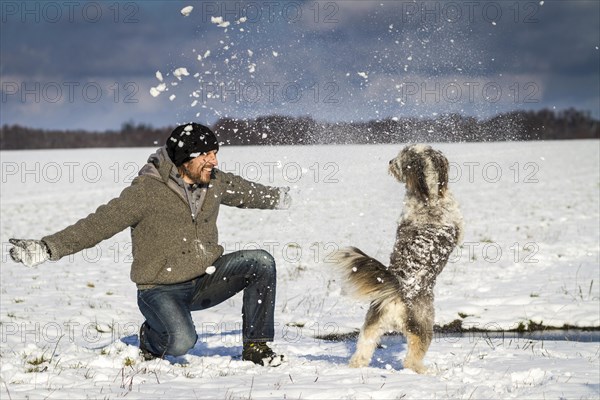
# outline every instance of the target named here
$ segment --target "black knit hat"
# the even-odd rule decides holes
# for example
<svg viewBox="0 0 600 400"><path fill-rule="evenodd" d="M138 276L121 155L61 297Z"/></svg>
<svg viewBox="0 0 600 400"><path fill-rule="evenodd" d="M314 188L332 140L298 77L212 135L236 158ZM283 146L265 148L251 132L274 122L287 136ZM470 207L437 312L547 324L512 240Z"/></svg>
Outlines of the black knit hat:
<svg viewBox="0 0 600 400"><path fill-rule="evenodd" d="M202 154L207 153L213 150L219 150L219 145L216 136L208 127L197 123L190 123L176 127L167 140L166 145L167 153L175 165L179 166L188 161Z"/></svg>

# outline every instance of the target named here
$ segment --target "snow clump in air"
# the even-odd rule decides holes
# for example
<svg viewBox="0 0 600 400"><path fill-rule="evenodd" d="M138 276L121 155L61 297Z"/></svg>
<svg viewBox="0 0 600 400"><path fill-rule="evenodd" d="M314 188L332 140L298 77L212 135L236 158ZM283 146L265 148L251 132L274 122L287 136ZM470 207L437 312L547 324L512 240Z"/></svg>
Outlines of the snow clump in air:
<svg viewBox="0 0 600 400"><path fill-rule="evenodd" d="M190 15L194 7L192 6L186 6L180 10L181 14L186 17Z"/></svg>
<svg viewBox="0 0 600 400"><path fill-rule="evenodd" d="M187 69L188 68L182 67L178 68L173 72L173 73L175 77L179 80L181 80L181 77L184 76L189 76L189 73Z"/></svg>
<svg viewBox="0 0 600 400"><path fill-rule="evenodd" d="M153 97L157 97L158 95L166 90L166 85L165 83L161 83L155 87L153 87L150 89L150 93Z"/></svg>
<svg viewBox="0 0 600 400"><path fill-rule="evenodd" d="M222 28L227 28L230 24L230 22L226 21L223 20L223 17L219 16L220 17L211 17L211 22Z"/></svg>

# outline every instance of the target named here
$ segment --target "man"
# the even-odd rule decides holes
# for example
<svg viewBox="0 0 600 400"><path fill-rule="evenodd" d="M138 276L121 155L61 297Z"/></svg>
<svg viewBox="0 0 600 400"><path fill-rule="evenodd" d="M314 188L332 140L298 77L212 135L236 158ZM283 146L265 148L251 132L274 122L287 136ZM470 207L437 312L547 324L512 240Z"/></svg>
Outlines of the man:
<svg viewBox="0 0 600 400"><path fill-rule="evenodd" d="M220 303L243 290L243 359L262 365L278 366L282 359L266 344L274 338L274 308L276 285L275 261L270 254L262 250L243 250L224 255L224 248L219 245L216 221L220 204L242 208L288 209L291 201L287 188L269 187L247 181L240 177L217 169L218 142L213 132L202 124L190 123L176 128L163 147L153 154L134 180L118 197L101 206L93 213L61 231L38 240L11 239L12 246L10 253L13 260L32 266L48 260L55 260L91 247L127 228L131 228L133 262L131 268L131 279L137 284L139 309L146 319L140 329L140 351L145 359L184 354L196 344L197 336L190 312L205 309Z"/></svg>

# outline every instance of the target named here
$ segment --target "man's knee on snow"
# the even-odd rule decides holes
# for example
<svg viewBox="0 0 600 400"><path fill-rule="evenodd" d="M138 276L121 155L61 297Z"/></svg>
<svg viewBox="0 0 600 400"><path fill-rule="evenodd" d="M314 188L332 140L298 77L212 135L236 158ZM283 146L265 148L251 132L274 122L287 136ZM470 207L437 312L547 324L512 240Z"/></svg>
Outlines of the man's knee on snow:
<svg viewBox="0 0 600 400"><path fill-rule="evenodd" d="M178 332L171 335L166 353L173 356L180 356L185 354L194 347L197 341L197 335L195 331L191 332Z"/></svg>

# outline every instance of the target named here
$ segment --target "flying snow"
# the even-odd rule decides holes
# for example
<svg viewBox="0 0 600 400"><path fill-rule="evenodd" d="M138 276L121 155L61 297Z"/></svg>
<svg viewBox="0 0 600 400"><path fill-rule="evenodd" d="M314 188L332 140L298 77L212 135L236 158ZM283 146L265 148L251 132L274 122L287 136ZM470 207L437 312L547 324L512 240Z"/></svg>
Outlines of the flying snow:
<svg viewBox="0 0 600 400"><path fill-rule="evenodd" d="M186 67L180 67L176 69L175 70L173 73L175 77L179 80L181 80L181 77L184 76L189 76L189 73Z"/></svg>
<svg viewBox="0 0 600 400"><path fill-rule="evenodd" d="M166 85L165 83L161 83L155 87L153 87L150 89L150 93L153 97L157 97L158 95L166 90Z"/></svg>
<svg viewBox="0 0 600 400"><path fill-rule="evenodd" d="M187 6L183 8L180 11L181 14L186 17L190 15L194 7L192 6Z"/></svg>
<svg viewBox="0 0 600 400"><path fill-rule="evenodd" d="M219 17L211 17L211 22L215 24L219 27L226 28L230 25L230 22L226 21L223 20L223 17Z"/></svg>

